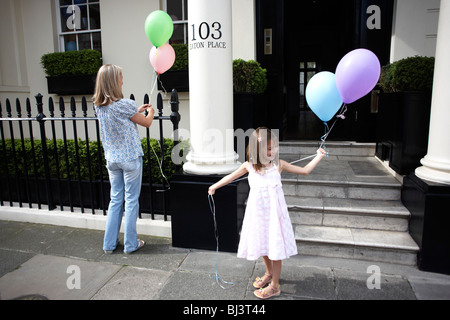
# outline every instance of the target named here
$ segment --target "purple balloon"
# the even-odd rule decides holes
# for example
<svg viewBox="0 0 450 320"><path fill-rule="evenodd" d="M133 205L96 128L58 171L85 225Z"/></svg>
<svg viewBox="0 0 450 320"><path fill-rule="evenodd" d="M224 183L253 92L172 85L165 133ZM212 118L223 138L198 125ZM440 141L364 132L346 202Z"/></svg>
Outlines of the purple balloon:
<svg viewBox="0 0 450 320"><path fill-rule="evenodd" d="M349 104L363 97L371 91L372 91L378 82L380 76L381 68L380 62L375 54L369 50L365 49L357 49L350 52L342 58L337 67L335 75L336 75L336 83L343 102Z"/></svg>

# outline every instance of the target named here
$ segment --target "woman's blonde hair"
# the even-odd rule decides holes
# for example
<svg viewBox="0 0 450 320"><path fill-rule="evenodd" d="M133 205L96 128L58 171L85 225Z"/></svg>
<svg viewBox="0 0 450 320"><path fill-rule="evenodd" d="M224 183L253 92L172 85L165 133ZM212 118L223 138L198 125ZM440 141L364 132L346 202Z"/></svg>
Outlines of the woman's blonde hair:
<svg viewBox="0 0 450 320"><path fill-rule="evenodd" d="M278 137L271 130L265 127L261 127L254 130L249 139L249 144L247 148L247 160L252 164L255 171L259 172L264 173L264 167L271 163L271 162L278 166L279 161L278 154L278 144L279 146ZM272 153L272 157L270 158L267 157L267 153L268 147L271 147Z"/></svg>
<svg viewBox="0 0 450 320"><path fill-rule="evenodd" d="M123 95L121 86L120 82L120 78L122 74L122 68L118 66L110 64L102 66L99 70L97 74L95 89L93 99L94 105L99 107L108 105L113 102L123 99Z"/></svg>

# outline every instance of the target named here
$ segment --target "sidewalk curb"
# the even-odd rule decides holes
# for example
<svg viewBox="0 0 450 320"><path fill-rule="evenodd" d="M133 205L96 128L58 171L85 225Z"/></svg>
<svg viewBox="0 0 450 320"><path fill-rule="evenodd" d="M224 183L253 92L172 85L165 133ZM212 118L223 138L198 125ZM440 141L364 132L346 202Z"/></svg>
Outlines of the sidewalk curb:
<svg viewBox="0 0 450 320"><path fill-rule="evenodd" d="M96 230L105 230L106 220L107 217L99 214L95 215L88 213L80 213L78 208L76 212L58 211L48 211L36 208L14 207L0 206L0 220L6 220L20 222L36 223L77 228ZM171 238L171 222L167 221L146 219L137 219L137 230L138 234L161 237ZM123 232L123 225L120 232Z"/></svg>

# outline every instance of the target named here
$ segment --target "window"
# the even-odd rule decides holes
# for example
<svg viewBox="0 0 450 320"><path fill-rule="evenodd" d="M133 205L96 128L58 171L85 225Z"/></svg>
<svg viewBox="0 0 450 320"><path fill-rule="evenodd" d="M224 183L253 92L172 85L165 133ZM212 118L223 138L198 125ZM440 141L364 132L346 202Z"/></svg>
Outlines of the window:
<svg viewBox="0 0 450 320"><path fill-rule="evenodd" d="M305 94L307 85L309 81L317 72L317 66L316 62L308 62L304 61L306 62L300 62L299 69L299 77L300 77L299 81L300 85L299 89L300 97L300 108L301 110L306 109L307 105Z"/></svg>
<svg viewBox="0 0 450 320"><path fill-rule="evenodd" d="M73 51L87 49L93 49L101 51L101 34L100 11L100 0L56 0L58 13L58 22L60 51Z"/></svg>
<svg viewBox="0 0 450 320"><path fill-rule="evenodd" d="M173 21L174 25L174 31L172 36L169 42L171 44L183 44L188 43L188 32L187 28L188 22L188 15L187 0L166 0L166 11L171 17Z"/></svg>

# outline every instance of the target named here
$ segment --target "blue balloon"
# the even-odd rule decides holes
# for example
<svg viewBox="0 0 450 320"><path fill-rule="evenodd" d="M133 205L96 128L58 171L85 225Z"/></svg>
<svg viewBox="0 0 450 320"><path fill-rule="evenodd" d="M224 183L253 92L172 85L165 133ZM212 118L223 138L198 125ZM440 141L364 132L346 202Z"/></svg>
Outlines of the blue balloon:
<svg viewBox="0 0 450 320"><path fill-rule="evenodd" d="M333 73L325 71L314 75L308 83L306 90L306 99L309 106L314 113L324 122L331 120L341 107L343 102L337 87L335 76Z"/></svg>

